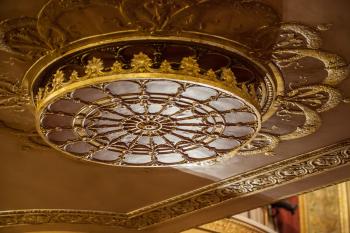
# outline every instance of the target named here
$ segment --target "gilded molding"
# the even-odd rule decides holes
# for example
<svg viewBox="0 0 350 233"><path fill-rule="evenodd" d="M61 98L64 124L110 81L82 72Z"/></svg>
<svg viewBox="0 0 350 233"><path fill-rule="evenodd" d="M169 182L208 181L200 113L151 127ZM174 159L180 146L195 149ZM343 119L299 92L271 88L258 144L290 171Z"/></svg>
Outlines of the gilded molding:
<svg viewBox="0 0 350 233"><path fill-rule="evenodd" d="M39 89L35 99L37 105L41 105L42 100L51 95L56 91L61 89L68 89L70 84L75 84L81 81L95 78L102 79L102 76L109 76L123 74L130 74L132 77L137 78L137 74L155 73L167 75L168 74L181 75L193 77L193 81L206 83L208 82L219 83L218 87L226 87L227 89L237 93L245 98L250 100L257 105L258 100L253 86L244 83L239 86L237 83L235 75L230 68L222 68L222 72L219 77L212 69L201 75L201 70L196 60L191 57L184 57L180 63L180 68L176 70L172 68L169 62L165 60L162 62L159 68L151 68L154 64L149 56L142 53L134 55L130 65L131 69L124 69L125 65L118 61L115 61L112 66L110 71L105 72L106 68L101 59L95 58L95 57L88 61L88 63L85 68L85 76L78 76L77 72L73 71L69 77L65 77L64 73L58 69L53 76L51 82L44 87L40 88ZM176 75L174 79L176 81Z"/></svg>
<svg viewBox="0 0 350 233"><path fill-rule="evenodd" d="M129 228L143 229L172 219L185 214L190 214L205 208L212 207L237 198L247 196L318 174L323 173L342 166L348 165L350 161L350 139L282 161L259 168L218 182L155 204L138 209L125 214L105 212L70 210L24 210L4 211L0 212L0 223L1 227L29 224L48 224L57 223L80 224L94 224L108 226L117 226Z"/></svg>

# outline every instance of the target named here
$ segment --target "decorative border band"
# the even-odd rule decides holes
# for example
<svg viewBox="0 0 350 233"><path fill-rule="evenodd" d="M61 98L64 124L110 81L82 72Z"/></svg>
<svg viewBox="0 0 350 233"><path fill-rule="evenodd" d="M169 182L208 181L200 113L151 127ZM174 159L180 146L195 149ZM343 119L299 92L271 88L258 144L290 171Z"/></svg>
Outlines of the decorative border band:
<svg viewBox="0 0 350 233"><path fill-rule="evenodd" d="M20 225L43 224L90 224L108 226L116 226L128 228L141 229L187 214L209 207L214 206L235 198L249 195L314 175L318 174L346 165L350 163L350 138L338 143L285 160L244 173L236 176L225 179L217 183L175 197L125 214L99 211L70 210L50 209L0 211L0 227Z"/></svg>

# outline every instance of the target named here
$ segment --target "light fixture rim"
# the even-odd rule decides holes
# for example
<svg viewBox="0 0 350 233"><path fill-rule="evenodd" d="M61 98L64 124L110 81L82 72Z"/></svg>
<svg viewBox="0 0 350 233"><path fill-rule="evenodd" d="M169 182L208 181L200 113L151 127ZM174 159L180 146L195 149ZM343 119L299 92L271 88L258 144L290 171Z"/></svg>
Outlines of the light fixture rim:
<svg viewBox="0 0 350 233"><path fill-rule="evenodd" d="M89 37L72 42L61 48L54 50L37 60L26 72L22 81L22 87L23 87L29 90L32 104L35 105L33 90L36 82L42 73L51 65L77 52L94 47L116 43L134 42L141 41L150 41L181 42L201 44L225 50L236 54L249 61L264 73L270 85L271 90L268 92L272 93L271 99L267 109L262 115L262 121L264 122L274 115L277 109L274 103L277 96L283 95L284 91L284 82L283 77L278 67L271 61L266 62L266 60L262 61L254 57L247 47L235 41L225 38L204 33L188 31L180 32L175 35L150 35L145 32L144 33L136 31L123 31L119 32L110 33Z"/></svg>
<svg viewBox="0 0 350 233"><path fill-rule="evenodd" d="M72 158L90 163L94 163L103 165L107 165L115 167L163 167L186 166L193 166L209 164L215 161L226 159L235 156L238 150L252 141L260 131L262 122L261 121L261 115L256 105L254 105L254 101L249 102L246 96L241 96L239 88L228 88L223 84L216 82L186 75L177 74L155 73L134 73L130 74L117 74L106 76L100 76L76 82L69 85L68 86L52 93L38 106L35 112L35 125L38 133L43 140L54 149ZM47 107L54 101L73 90L77 90L76 87L84 88L94 84L118 81L126 81L141 80L139 79L152 80L157 80L176 81L190 83L211 88L225 93L242 101L245 105L249 106L256 118L256 123L255 132L251 135L250 139L246 140L243 144L220 157L208 158L187 164L163 164L162 166L142 165L136 165L128 164L118 165L111 162L102 162L95 160L88 160L83 158L85 157L74 156L70 153L64 150L59 149L57 145L49 141L47 137L45 136L41 127L41 116L46 107ZM153 76L153 78L148 78L149 74ZM80 84L84 82L84 86ZM97 83L93 81L99 81ZM135 77L130 77L131 75Z"/></svg>

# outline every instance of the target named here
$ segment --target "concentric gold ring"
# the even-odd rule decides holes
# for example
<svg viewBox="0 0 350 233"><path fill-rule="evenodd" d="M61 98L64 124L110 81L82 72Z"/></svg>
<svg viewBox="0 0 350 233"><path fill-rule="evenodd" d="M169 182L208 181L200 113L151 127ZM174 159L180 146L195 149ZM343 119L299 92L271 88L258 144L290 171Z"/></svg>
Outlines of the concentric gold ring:
<svg viewBox="0 0 350 233"><path fill-rule="evenodd" d="M166 46L187 46L192 43L197 43L196 46L208 46L209 54L218 54L223 57L237 56L239 66L246 66L261 77L242 82L239 72L230 74L232 68L223 67L218 70L203 67L202 60L197 60L193 57L183 57L178 62L165 60L142 54L133 54L134 58L128 61L114 58L114 64L104 65L110 62L103 57L92 57L88 54L96 48L92 45L70 51L40 69L34 67L29 71L27 80L32 80L33 97L36 105L36 115L38 132L48 144L60 151L77 158L102 164L132 166L164 166L180 164L195 164L219 159L234 155L237 151L252 140L260 129L261 121L261 110L265 116L273 105L270 98L274 99L277 80L273 79L273 71L268 71L268 67L258 65L256 61L252 62L240 53L234 53L221 47L212 49L212 43L181 41L174 42L161 40L152 39L150 43L166 43ZM115 119L115 112L122 107L130 109L130 105L147 105L144 109L157 105L166 105L170 104L182 112L189 110L192 115L187 117L194 121L189 123L191 128L184 128L180 119L159 114L158 118L154 115L135 111L129 116L119 115L122 119ZM122 82L137 83L142 88L136 93L108 93L107 86ZM160 90L170 84L179 86L176 93L168 93L148 92L142 84L158 82L160 86L165 85ZM185 92L185 88L204 88L206 93L215 92L216 94L207 99L197 99L202 95L184 96L179 92ZM74 97L75 93L98 88L102 93L99 98L87 101ZM83 73L73 69L69 57L80 56L79 59L84 59L85 52L90 57L83 65ZM111 120L106 118L106 108L112 109L115 124L104 124L102 120ZM96 45L98 52L116 42ZM73 103L79 106L72 112L64 112ZM224 110L220 109L226 100L232 104ZM129 47L133 46L140 39L131 41ZM237 114L231 120L226 114ZM63 106L64 101L73 102ZM123 46L130 42L122 41ZM39 61L37 66L44 65ZM217 51L225 51L222 55ZM243 59L243 63L239 63L239 59ZM144 58L137 60L137 56ZM89 92L86 96L93 96ZM129 99L128 95L135 95ZM127 132L124 136L120 132ZM221 102L215 105L214 101ZM61 104L62 109L57 108Z"/></svg>

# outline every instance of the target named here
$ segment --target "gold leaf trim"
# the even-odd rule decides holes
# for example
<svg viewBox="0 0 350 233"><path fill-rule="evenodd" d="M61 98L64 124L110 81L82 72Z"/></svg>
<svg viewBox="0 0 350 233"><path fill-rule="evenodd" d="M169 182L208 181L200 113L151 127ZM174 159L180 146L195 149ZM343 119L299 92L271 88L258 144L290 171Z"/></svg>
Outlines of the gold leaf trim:
<svg viewBox="0 0 350 233"><path fill-rule="evenodd" d="M45 209L0 211L0 227L20 225L51 224L55 223L74 224L90 224L108 226L115 226L138 229L143 229L162 222L167 221L179 216L197 211L204 208L215 206L224 202L248 195L254 194L259 192L302 179L341 167L350 163L350 139L310 152L282 161L278 162L232 177L228 178L216 183L160 202L153 205L147 206L124 214L107 212L75 210Z"/></svg>
<svg viewBox="0 0 350 233"><path fill-rule="evenodd" d="M234 74L230 68L223 68L220 77L211 70L204 72L201 70L196 60L191 57L185 57L181 60L179 69L173 69L169 62L165 60L162 62L159 68L153 68L154 64L152 60L146 55L141 52L141 53L135 55L131 61L130 68L124 68L124 64L120 63L119 61L115 61L111 68L108 70L104 65L101 59L93 57L85 67L85 75L80 77L78 75L76 71L72 72L69 77L65 77L64 73L59 70L52 77L51 82L40 88L36 94L35 100L38 107L48 96L53 94L57 90L64 88L71 84L98 77L122 74L151 73L175 74L193 77L197 80L206 80L223 84L229 89L239 93L255 105L258 105L256 93L253 86L238 85Z"/></svg>
<svg viewBox="0 0 350 233"><path fill-rule="evenodd" d="M343 58L338 55L331 53L318 50L308 49L278 49L273 51L273 55L283 55L290 54L294 55L287 58L279 58L275 57L275 62L280 65L285 66L306 57L310 57L318 60L324 64L324 68L328 74L327 76L323 81L323 83L329 85L333 86L337 85L345 79L346 79L350 72L350 67Z"/></svg>

